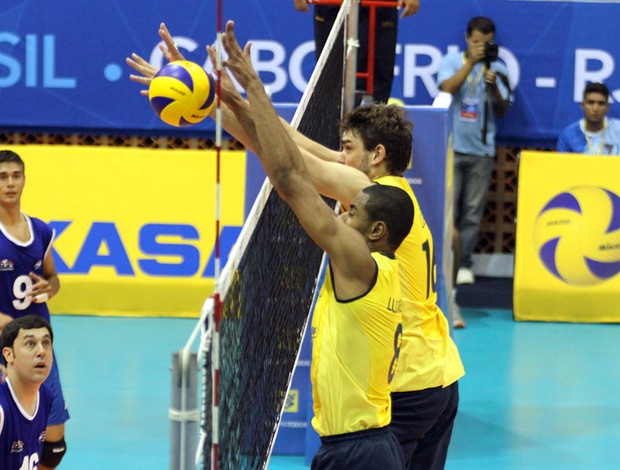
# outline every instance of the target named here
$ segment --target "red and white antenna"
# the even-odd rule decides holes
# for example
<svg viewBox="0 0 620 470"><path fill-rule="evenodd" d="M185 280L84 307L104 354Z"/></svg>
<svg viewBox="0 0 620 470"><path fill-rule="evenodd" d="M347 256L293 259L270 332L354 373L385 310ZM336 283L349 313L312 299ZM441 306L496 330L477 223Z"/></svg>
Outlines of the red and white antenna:
<svg viewBox="0 0 620 470"><path fill-rule="evenodd" d="M215 256L214 289L213 297L214 301L213 329L213 335L211 355L212 359L212 428L211 469L218 470L219 450L219 392L220 370L220 322L222 314L222 302L219 290L219 280L221 268L220 245L221 188L220 183L222 134L221 91L222 56L222 0L217 0L217 7L216 11L217 23L216 56L216 123L215 144L216 148L215 221Z"/></svg>

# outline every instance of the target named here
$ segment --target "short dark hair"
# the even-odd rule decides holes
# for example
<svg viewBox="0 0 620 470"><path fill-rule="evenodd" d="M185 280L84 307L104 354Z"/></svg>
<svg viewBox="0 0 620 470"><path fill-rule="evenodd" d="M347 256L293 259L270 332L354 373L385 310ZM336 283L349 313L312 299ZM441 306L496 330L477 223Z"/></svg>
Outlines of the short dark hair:
<svg viewBox="0 0 620 470"><path fill-rule="evenodd" d="M590 93L599 93L603 95L608 102L609 98L609 91L608 87L604 84L599 82L593 82L587 84L584 90L583 95L583 99L585 100L586 95Z"/></svg>
<svg viewBox="0 0 620 470"><path fill-rule="evenodd" d="M13 347L20 330L23 329L29 330L31 329L46 328L49 332L53 344L53 332L50 324L44 319L36 315L27 315L12 320L5 326L0 337L0 351L4 349L4 347Z"/></svg>
<svg viewBox="0 0 620 470"><path fill-rule="evenodd" d="M11 150L6 149L4 150L0 150L0 163L17 163L21 166L24 171L25 169L25 164L21 157L15 152Z"/></svg>
<svg viewBox="0 0 620 470"><path fill-rule="evenodd" d="M403 190L397 187L377 184L373 184L363 189L363 192L369 196L365 208L371 222L382 221L386 224L388 231L388 243L395 251L410 232L412 226L414 215L414 209L412 201L408 194Z"/></svg>
<svg viewBox="0 0 620 470"><path fill-rule="evenodd" d="M483 34L486 35L491 33L495 34L495 25L491 19L481 16L473 17L469 22L466 31L468 38L474 31L478 31Z"/></svg>
<svg viewBox="0 0 620 470"><path fill-rule="evenodd" d="M386 165L390 174L401 175L407 168L412 156L412 138L413 123L406 118L406 111L402 108L394 105L372 104L359 107L353 110L341 121L339 126L341 135L347 132L352 132L360 137L365 147L369 151L381 144L386 148Z"/></svg>

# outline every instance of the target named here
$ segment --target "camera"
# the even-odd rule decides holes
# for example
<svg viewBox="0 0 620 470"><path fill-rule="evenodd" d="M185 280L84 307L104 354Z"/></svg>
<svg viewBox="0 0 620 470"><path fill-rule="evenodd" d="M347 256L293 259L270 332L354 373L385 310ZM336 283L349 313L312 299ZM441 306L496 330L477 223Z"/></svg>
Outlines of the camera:
<svg viewBox="0 0 620 470"><path fill-rule="evenodd" d="M484 62L488 65L492 62L496 61L498 59L499 47L496 43L492 42L485 42L484 58Z"/></svg>

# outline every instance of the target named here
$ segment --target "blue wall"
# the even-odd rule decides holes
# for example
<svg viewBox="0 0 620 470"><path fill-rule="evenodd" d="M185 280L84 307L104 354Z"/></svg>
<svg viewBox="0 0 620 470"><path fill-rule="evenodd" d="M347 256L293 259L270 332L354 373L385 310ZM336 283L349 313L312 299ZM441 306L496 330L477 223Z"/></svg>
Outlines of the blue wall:
<svg viewBox="0 0 620 470"><path fill-rule="evenodd" d="M216 34L216 1L187 0L180 9L175 0L142 0L101 2L94 0L39 2L9 0L0 6L0 128L60 130L73 132L108 131L189 135L213 131L212 121L181 131L167 126L156 119L146 100L138 94L140 86L127 79L131 70L124 62L125 57L135 52L159 64L157 26L165 20L189 60L205 63L204 45L213 42ZM620 62L620 37L617 33L617 20L620 16L620 3L553 2L508 0L423 1L419 14L400 20L396 78L392 94L408 104L430 104L437 91L435 82L441 56L450 50L463 48L465 24L472 15L490 16L497 24L497 41L502 47L500 55L509 67L515 91L515 103L500 126L500 140L528 145L540 142L553 142L560 129L582 115L578 104L585 81L605 81L613 92L614 103L620 100L620 76L615 65ZM224 0L224 18L236 20L241 44L250 39L254 42L255 63L277 102L298 102L314 64L311 14L295 11L292 0L280 0L276 9L263 0ZM613 104L611 114L619 117L618 104Z"/></svg>

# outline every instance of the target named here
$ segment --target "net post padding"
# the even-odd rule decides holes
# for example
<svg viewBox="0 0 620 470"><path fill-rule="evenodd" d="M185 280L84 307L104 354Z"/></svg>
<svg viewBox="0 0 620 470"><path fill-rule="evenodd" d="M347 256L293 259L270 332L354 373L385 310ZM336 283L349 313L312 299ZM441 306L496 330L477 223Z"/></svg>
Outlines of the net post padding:
<svg viewBox="0 0 620 470"><path fill-rule="evenodd" d="M219 434L218 469L259 469L266 468L297 359L317 285L323 252L307 235L286 203L282 201L266 179L219 280L220 294L223 300L223 309L219 335L220 339L219 411L216 422L208 409L203 411L202 432L207 436L203 443L202 469L210 468L211 441L209 437L214 430ZM338 121L341 117L341 101L343 89L343 69L345 42L344 26L350 0L345 1L292 122L293 126L312 139L334 149L339 147ZM202 399L203 405L210 409L212 389L206 385ZM205 379L211 380L210 369L205 368ZM205 367L212 366L207 359Z"/></svg>
<svg viewBox="0 0 620 470"><path fill-rule="evenodd" d="M195 469L195 463L193 457L197 438L199 417L198 406L198 367L197 354L185 349L172 354L171 377L172 381L171 394L171 406L169 410L169 418L171 422L171 428L170 469L189 470Z"/></svg>

